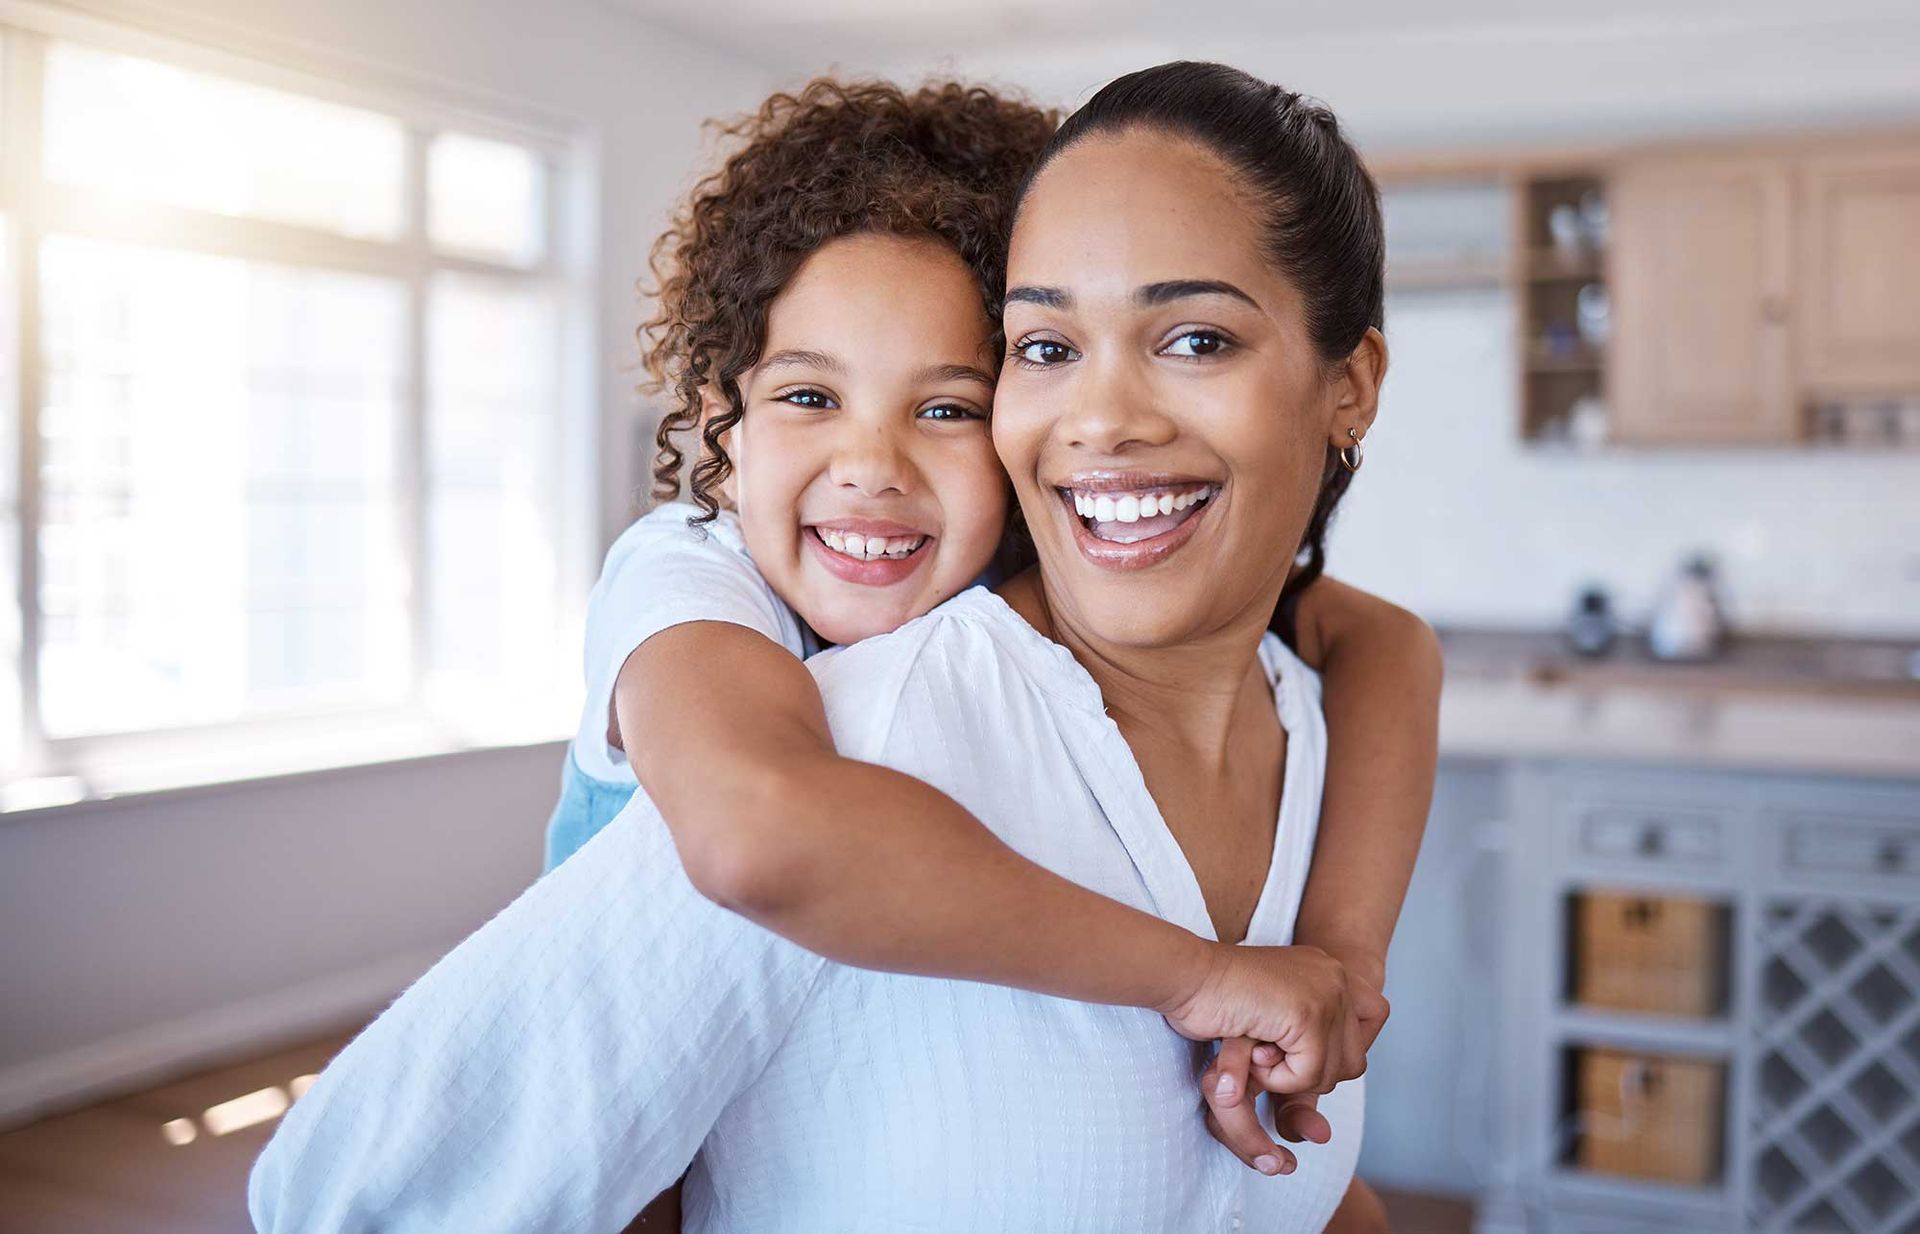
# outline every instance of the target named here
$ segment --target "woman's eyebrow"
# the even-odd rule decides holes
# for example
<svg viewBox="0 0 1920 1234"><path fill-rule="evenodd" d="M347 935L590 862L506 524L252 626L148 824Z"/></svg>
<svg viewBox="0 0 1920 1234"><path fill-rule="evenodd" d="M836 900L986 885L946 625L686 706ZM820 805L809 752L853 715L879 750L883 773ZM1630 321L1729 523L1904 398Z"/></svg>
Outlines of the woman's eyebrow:
<svg viewBox="0 0 1920 1234"><path fill-rule="evenodd" d="M846 367L836 358L823 352L800 349L785 349L767 356L758 366L761 371L784 367L798 367L811 368L843 375Z"/></svg>
<svg viewBox="0 0 1920 1234"><path fill-rule="evenodd" d="M1230 283L1214 280L1172 280L1145 285L1136 290L1133 296L1135 304L1140 307L1155 307L1186 298L1200 296L1224 296L1240 300L1257 309L1260 305L1252 296Z"/></svg>
<svg viewBox="0 0 1920 1234"><path fill-rule="evenodd" d="M927 365L913 375L913 384L930 384L957 381L973 382L991 388L996 385L995 379L984 370L975 366L958 364Z"/></svg>

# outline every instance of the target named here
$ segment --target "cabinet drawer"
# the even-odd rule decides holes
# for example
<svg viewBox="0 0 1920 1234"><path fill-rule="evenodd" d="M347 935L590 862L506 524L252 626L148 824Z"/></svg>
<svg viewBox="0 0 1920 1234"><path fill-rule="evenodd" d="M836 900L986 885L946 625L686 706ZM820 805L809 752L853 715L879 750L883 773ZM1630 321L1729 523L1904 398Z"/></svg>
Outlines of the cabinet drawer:
<svg viewBox="0 0 1920 1234"><path fill-rule="evenodd" d="M1648 808L1609 806L1591 808L1583 819L1579 837L1580 848L1590 856L1655 865L1701 866L1719 861L1722 854L1721 822L1713 815Z"/></svg>
<svg viewBox="0 0 1920 1234"><path fill-rule="evenodd" d="M1858 875L1898 878L1920 884L1920 829L1890 825L1876 825L1815 820L1790 823L1785 830L1787 868L1800 873L1849 876Z"/></svg>

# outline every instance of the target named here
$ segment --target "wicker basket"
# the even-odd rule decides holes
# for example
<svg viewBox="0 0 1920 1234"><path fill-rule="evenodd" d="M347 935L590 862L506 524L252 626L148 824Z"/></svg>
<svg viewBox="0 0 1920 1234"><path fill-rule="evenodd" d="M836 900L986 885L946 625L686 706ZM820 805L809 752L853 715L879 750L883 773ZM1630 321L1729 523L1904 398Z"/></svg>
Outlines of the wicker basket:
<svg viewBox="0 0 1920 1234"><path fill-rule="evenodd" d="M1702 900L1589 892L1577 897L1575 913L1574 1002L1588 1007L1708 1018L1722 1011L1726 986L1727 913L1722 906Z"/></svg>
<svg viewBox="0 0 1920 1234"><path fill-rule="evenodd" d="M1724 1065L1714 1061L1591 1048L1577 1052L1576 1073L1579 1135L1576 1159L1580 1167L1596 1172L1691 1185L1714 1183L1720 1174L1724 1112Z"/></svg>

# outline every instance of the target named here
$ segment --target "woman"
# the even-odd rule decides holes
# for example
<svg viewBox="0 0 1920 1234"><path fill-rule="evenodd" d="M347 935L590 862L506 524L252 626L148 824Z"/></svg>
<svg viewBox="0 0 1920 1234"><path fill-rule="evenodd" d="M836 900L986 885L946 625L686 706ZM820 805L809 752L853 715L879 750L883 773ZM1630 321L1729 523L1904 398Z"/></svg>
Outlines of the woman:
<svg viewBox="0 0 1920 1234"><path fill-rule="evenodd" d="M1061 130L1036 171L1015 227L1006 328L1013 352L996 401L994 443L1010 473L1042 563L995 594L975 589L896 632L811 662L842 752L913 774L946 791L1023 853L1075 880L1211 937L1277 946L1289 940L1313 844L1325 747L1315 678L1269 633L1299 545L1325 526L1341 464L1371 424L1386 356L1380 336L1380 226L1373 187L1326 113L1219 65L1169 65L1114 82ZM695 1159L685 1195L687 1229L1320 1229L1346 1188L1360 1139L1360 1086L1343 1084L1322 1104L1333 1140L1300 1146L1298 1171L1277 1179L1248 1172L1200 1129L1190 1087L1204 1060L1153 1013L833 965L705 902L686 882L658 816L638 806L444 961L347 1050L291 1115L255 1174L252 1201L263 1228L613 1229Z"/></svg>

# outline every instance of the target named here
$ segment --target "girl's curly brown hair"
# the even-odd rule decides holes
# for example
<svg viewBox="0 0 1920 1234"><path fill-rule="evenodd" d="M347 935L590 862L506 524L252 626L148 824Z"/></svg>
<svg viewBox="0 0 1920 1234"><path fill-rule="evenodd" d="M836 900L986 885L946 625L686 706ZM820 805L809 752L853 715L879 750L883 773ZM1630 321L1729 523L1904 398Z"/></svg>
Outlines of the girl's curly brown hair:
<svg viewBox="0 0 1920 1234"><path fill-rule="evenodd" d="M975 271L989 315L997 321L1008 233L1017 188L1057 125L1057 114L980 88L940 82L909 92L891 84L818 78L796 93L773 94L756 112L719 128L723 138L741 143L719 169L698 183L652 251L658 311L637 331L652 391L671 391L672 404L658 426L653 474L656 499L678 495L684 454L676 438L702 424L703 395L712 388L726 403L700 427L700 450L688 487L705 523L719 510L715 492L733 468L720 439L745 412L738 379L760 359L769 307L807 257L835 238L873 232L936 238L950 245Z"/></svg>

